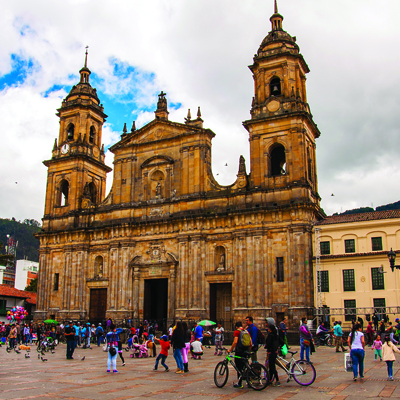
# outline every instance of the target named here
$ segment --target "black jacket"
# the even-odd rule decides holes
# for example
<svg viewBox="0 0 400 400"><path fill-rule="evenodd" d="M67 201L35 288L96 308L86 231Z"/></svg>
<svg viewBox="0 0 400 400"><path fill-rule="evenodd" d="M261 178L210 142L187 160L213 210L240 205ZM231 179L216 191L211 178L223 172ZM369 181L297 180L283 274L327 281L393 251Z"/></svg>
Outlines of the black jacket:
<svg viewBox="0 0 400 400"><path fill-rule="evenodd" d="M186 347L185 342L184 335L180 334L182 333L177 330L179 329L174 329L171 340L172 345L174 350L177 349L181 349Z"/></svg>
<svg viewBox="0 0 400 400"><path fill-rule="evenodd" d="M279 340L278 333L275 327L273 327L272 330L272 332L268 332L268 335L266 339L265 350L266 348L267 352L274 352L278 351L279 345Z"/></svg>

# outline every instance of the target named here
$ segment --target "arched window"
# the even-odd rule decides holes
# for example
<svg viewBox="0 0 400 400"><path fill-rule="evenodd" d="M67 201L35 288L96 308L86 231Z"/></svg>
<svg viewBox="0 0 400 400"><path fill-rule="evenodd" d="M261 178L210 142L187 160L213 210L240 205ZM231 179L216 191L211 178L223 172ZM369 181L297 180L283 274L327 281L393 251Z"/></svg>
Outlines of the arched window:
<svg viewBox="0 0 400 400"><path fill-rule="evenodd" d="M72 124L69 124L67 131L67 140L69 141L73 141L74 139L74 124L70 123Z"/></svg>
<svg viewBox="0 0 400 400"><path fill-rule="evenodd" d="M312 162L310 154L310 150L308 148L307 150L307 168L308 180L311 182L313 182L312 167Z"/></svg>
<svg viewBox="0 0 400 400"><path fill-rule="evenodd" d="M59 202L58 202L60 206L64 206L68 205L69 187L69 182L65 179L61 181L60 186Z"/></svg>
<svg viewBox="0 0 400 400"><path fill-rule="evenodd" d="M286 164L285 149L282 145L278 145L272 149L270 156L271 162L271 176L276 176L285 175L286 173Z"/></svg>
<svg viewBox="0 0 400 400"><path fill-rule="evenodd" d="M95 184L92 182L90 182L89 185L89 189L90 199L93 204L96 204L97 193L97 189Z"/></svg>
<svg viewBox="0 0 400 400"><path fill-rule="evenodd" d="M270 88L270 96L277 96L281 94L281 82L279 78L278 77L274 77L270 82L269 86Z"/></svg>
<svg viewBox="0 0 400 400"><path fill-rule="evenodd" d="M217 246L215 249L215 266L216 264L215 270L218 271L222 271L226 270L226 258L225 247L221 246Z"/></svg>
<svg viewBox="0 0 400 400"><path fill-rule="evenodd" d="M98 256L95 258L94 267L94 275L97 276L102 277L103 275L103 258L102 256Z"/></svg>
<svg viewBox="0 0 400 400"><path fill-rule="evenodd" d="M93 126L90 127L89 139L89 143L94 143L95 133L96 133L95 131L95 127Z"/></svg>

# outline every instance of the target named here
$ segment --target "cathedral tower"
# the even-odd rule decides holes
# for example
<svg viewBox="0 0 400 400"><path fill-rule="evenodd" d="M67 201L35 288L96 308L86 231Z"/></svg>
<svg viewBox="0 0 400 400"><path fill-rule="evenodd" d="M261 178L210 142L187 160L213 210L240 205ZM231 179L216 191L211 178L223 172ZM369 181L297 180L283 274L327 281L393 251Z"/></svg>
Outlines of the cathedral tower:
<svg viewBox="0 0 400 400"><path fill-rule="evenodd" d="M105 198L106 178L106 173L112 170L104 162L104 146L101 142L102 136L102 128L106 118L95 89L90 85L89 80L91 72L87 66L87 52L86 50L84 67L80 71L80 82L72 88L59 109L57 115L60 120L59 138L55 140L51 159L43 162L48 168L47 188L43 224L44 229L59 229L76 225L77 221L74 216L75 211L85 209L92 209Z"/></svg>
<svg viewBox="0 0 400 400"><path fill-rule="evenodd" d="M243 123L250 135L251 157L251 187L258 189L263 189L272 194L266 197L266 201L280 205L289 202L309 202L319 205L319 196L317 192L316 158L315 151L315 139L321 135L317 127L313 121L306 95L306 74L310 71L296 43L296 39L283 30L283 16L278 13L277 3L275 0L275 10L270 19L271 23L271 30L263 40L253 59L253 64L249 67L253 74L255 93L252 103L251 112L251 119Z"/></svg>

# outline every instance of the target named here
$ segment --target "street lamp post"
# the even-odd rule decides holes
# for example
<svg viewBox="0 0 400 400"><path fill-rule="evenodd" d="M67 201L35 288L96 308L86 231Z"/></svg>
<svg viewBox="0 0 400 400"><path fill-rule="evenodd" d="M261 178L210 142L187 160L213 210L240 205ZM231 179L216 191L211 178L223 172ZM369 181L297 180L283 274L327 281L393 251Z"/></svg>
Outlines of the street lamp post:
<svg viewBox="0 0 400 400"><path fill-rule="evenodd" d="M390 267L392 270L393 273L394 271L394 269L400 269L400 265L395 265L396 255L396 254L391 247L390 253L389 251L387 255L389 260L390 266Z"/></svg>

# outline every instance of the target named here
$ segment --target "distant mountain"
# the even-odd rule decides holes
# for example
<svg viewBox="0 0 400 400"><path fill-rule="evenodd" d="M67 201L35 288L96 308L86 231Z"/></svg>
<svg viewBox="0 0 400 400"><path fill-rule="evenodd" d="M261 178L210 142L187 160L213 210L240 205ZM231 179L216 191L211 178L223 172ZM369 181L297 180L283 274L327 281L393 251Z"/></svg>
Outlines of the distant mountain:
<svg viewBox="0 0 400 400"><path fill-rule="evenodd" d="M376 209L375 209L371 207L362 207L354 209L348 210L342 213L335 213L332 215L340 215L353 214L369 212L377 211L394 210L400 209L400 201L393 203L376 207Z"/></svg>
<svg viewBox="0 0 400 400"><path fill-rule="evenodd" d="M29 220L27 219L22 222L15 220L15 218L9 219L0 219L0 241L4 246L0 249L0 253L5 253L5 247L7 244L7 235L13 236L18 243L16 253L17 259L27 258L28 260L38 262L39 260L39 239L34 238L33 234L40 231L41 227L39 222L35 220Z"/></svg>

